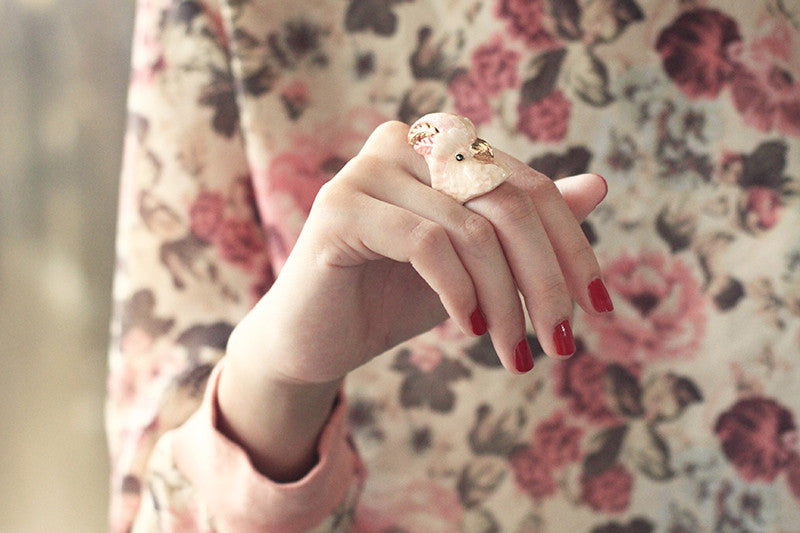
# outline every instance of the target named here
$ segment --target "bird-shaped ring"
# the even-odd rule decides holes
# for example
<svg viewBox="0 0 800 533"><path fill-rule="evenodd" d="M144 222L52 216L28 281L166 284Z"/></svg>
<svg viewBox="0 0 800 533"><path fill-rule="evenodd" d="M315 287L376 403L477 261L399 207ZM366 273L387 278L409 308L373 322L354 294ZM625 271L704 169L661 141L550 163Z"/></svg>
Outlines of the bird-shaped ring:
<svg viewBox="0 0 800 533"><path fill-rule="evenodd" d="M460 203L464 203L471 199L491 191L508 178L510 171L496 161L492 147L485 140L478 138L474 124L467 117L446 113L430 113L417 120L409 129L408 140L414 150L424 157L430 170L431 187L453 198Z"/></svg>

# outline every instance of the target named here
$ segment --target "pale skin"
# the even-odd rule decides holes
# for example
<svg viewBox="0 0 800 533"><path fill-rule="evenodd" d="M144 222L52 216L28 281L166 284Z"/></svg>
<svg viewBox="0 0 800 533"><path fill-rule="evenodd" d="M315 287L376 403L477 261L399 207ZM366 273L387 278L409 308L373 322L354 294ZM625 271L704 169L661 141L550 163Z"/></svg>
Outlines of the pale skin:
<svg viewBox="0 0 800 533"><path fill-rule="evenodd" d="M304 476L316 463L316 443L346 374L413 336L425 332L449 316L469 336L481 332L474 317L482 317L501 362L512 373L528 371L525 312L529 314L544 351L552 357L565 357L551 333L573 315L573 301L588 313L597 314L586 287L601 276L598 262L579 225L604 197L608 188L602 177L586 174L554 181L497 149L496 158L512 170L510 178L496 189L463 205L432 189L426 161L407 144L408 124L389 122L377 127L362 149L318 194L299 240L272 288L234 330L228 345L227 361L219 380L220 429L247 451L257 469L277 482L291 482Z"/></svg>

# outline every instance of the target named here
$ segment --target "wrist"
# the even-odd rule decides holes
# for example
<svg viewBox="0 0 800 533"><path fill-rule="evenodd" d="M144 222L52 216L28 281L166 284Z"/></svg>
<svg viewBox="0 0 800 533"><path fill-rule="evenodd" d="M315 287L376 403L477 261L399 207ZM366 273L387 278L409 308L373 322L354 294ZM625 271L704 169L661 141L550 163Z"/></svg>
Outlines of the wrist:
<svg viewBox="0 0 800 533"><path fill-rule="evenodd" d="M221 373L218 388L219 430L242 448L249 456L255 468L267 477L277 482L287 482L299 480L317 463L317 442L322 429L328 421L342 383L342 379L321 383L308 383L292 379L270 370L270 365L257 365L242 352L231 349Z"/></svg>

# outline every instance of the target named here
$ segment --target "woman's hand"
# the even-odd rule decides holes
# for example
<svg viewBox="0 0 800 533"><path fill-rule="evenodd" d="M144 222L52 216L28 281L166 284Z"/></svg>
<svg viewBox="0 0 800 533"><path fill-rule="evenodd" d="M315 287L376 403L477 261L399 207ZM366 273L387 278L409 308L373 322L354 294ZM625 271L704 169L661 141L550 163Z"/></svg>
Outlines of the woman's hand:
<svg viewBox="0 0 800 533"><path fill-rule="evenodd" d="M233 331L219 385L220 429L247 450L255 466L277 482L301 478L316 462L316 439L326 420L341 380L347 373L399 343L433 327L449 315L467 334L479 335L488 330L503 365L512 372L527 372L533 365L521 295L544 350L551 356L568 356L575 349L569 327L573 299L589 313L607 310L611 303L599 279L599 266L578 224L604 197L607 185L599 176L585 175L559 180L558 184L504 153L496 156L513 171L509 179L494 190L463 205L429 187L428 166L407 142L408 125L391 121L376 129L360 152L319 193L299 239L273 287Z"/></svg>
<svg viewBox="0 0 800 533"><path fill-rule="evenodd" d="M424 184L430 179L425 161L407 144L408 125L391 121L377 128L360 152L319 193L301 235L275 285L234 332L235 356L252 358L273 376L300 383L333 381L404 340L430 329L449 315L467 334L481 334L487 328L503 365L512 372L526 372L533 365L526 339L522 297L544 351L551 356L568 356L575 350L570 327L573 298L586 312L596 313L588 286L601 275L597 260L578 223L605 195L605 181L589 174L564 180L563 196L553 181L506 154L497 154L498 159L512 169L512 178L493 191L462 205Z"/></svg>

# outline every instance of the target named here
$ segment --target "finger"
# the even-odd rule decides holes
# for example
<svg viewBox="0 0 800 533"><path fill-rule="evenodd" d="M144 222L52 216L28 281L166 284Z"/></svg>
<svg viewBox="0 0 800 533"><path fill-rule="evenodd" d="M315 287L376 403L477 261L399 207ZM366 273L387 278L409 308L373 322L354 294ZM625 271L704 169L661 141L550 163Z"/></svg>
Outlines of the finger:
<svg viewBox="0 0 800 533"><path fill-rule="evenodd" d="M341 194L348 196L346 209L336 209L336 214L327 219L338 228L334 228L335 233L342 236L343 244L341 250L330 254L327 262L347 264L347 260L342 261L339 257L354 253L369 260L385 257L395 261L409 263L438 296L448 314L464 332L473 332L474 313L478 306L476 293L471 278L455 250L446 230L438 224L407 210L372 197L350 187L341 187Z"/></svg>
<svg viewBox="0 0 800 533"><path fill-rule="evenodd" d="M598 314L613 310L613 304L602 281L599 264L592 248L581 228L578 221L554 182L547 177L506 154L498 154L502 161L513 169L511 182L528 194L532 200L554 251L572 297L587 313ZM568 189L579 184L578 180L591 180L594 188L602 187L602 191L595 191L594 194L605 191L604 179L600 183L590 178L579 177L566 185ZM587 200L579 194L574 197L575 204L582 204Z"/></svg>
<svg viewBox="0 0 800 533"><path fill-rule="evenodd" d="M578 222L582 222L603 200L607 194L608 190L608 186L606 180L597 174L580 174L555 180L555 183L564 200L575 218Z"/></svg>
<svg viewBox="0 0 800 533"><path fill-rule="evenodd" d="M416 180L400 167L393 167L395 171L385 170L379 180L364 180L359 186L366 193L385 202L399 206L437 224L446 230L457 254L470 277L476 292L479 309L484 317L495 348L504 366L512 372L525 372L531 369L532 360L526 338L525 315L514 278L493 225L482 216ZM368 159L361 161L362 168L358 175L367 176L372 174L363 167L370 164ZM372 164L379 165L377 157Z"/></svg>
<svg viewBox="0 0 800 533"><path fill-rule="evenodd" d="M469 201L465 206L492 221L517 285L524 298L526 307L543 350L549 355L556 357L568 356L574 353L575 347L570 324L572 316L572 301L555 252L531 197L524 191L506 181L489 193Z"/></svg>

